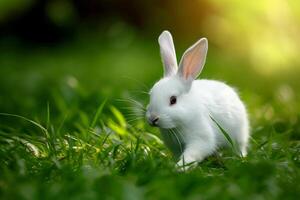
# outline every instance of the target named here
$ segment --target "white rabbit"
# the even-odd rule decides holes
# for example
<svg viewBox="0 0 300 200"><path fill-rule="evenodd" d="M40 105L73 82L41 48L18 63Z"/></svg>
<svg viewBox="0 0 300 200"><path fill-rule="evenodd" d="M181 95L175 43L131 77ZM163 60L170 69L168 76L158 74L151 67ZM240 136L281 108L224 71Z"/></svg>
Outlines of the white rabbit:
<svg viewBox="0 0 300 200"><path fill-rule="evenodd" d="M247 155L247 147L249 136L249 123L245 106L234 89L222 82L211 80L195 80L203 69L205 62L208 46L208 42L206 38L202 38L189 48L186 51L183 55L178 68L175 50L172 37L168 31L164 31L158 38L159 45L164 68L164 77L156 83L150 91L150 102L147 108L146 117L150 125L159 127L165 144L172 150L175 155L179 156L178 166L182 166L189 163L201 162L203 159L212 154L220 147L227 146L229 142L211 117L228 133L230 137L236 144L243 156Z"/></svg>

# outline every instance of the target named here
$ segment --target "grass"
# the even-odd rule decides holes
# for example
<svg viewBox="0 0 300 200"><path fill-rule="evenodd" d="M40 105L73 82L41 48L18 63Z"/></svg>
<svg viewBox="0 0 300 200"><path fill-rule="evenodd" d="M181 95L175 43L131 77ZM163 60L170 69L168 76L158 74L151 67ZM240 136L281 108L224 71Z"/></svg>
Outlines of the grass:
<svg viewBox="0 0 300 200"><path fill-rule="evenodd" d="M166 198L177 199L211 199L220 198L224 199L257 198L270 199L277 198L294 199L299 193L299 161L299 144L289 139L291 132L286 134L277 132L272 126L265 126L255 132L249 155L246 159L242 159L231 152L224 151L222 156L216 155L209 158L202 163L194 170L179 174L174 167L175 162L158 137L150 133L143 127L138 128L127 124L122 134L106 125L106 121L113 120L118 128L123 130L116 117L113 113L106 113L107 118L101 117L103 102L94 116L86 114L87 121L80 119L74 122L75 127L66 131L60 131L65 128L57 127L51 123L51 116L48 123L41 124L20 116L1 114L1 118L11 118L18 124L20 120L25 120L23 131L18 127L2 127L0 134L1 148L1 199L86 199L106 198L127 199L162 199ZM269 131L266 137L257 136Z"/></svg>
<svg viewBox="0 0 300 200"><path fill-rule="evenodd" d="M103 68L116 53L109 43L104 45L111 48L99 51L107 56L98 60L99 52L96 50L100 41L96 40L92 43L87 41L39 52L34 50L27 52L21 49L7 51L1 50L0 58L0 84L1 93L0 104L0 176L0 199L213 199L297 199L300 195L300 133L299 96L296 92L297 79L286 82L275 77L269 79L257 78L256 73L248 73L247 78L230 75L240 69L228 68L230 72L221 73L217 60L208 64L208 70L204 73L203 77L219 77L240 88L242 97L246 103L251 117L252 133L248 156L244 159L237 156L230 150L223 150L219 153L208 158L192 171L179 173L174 167L176 162L171 154L162 143L157 129L149 127L141 117L138 109L129 102L116 100L131 97L130 90L146 90L142 84L120 78L119 73L125 72L124 67L130 63L131 70L124 74L130 77L141 77L142 82L149 86L159 77L160 69L153 70L149 67L160 65L158 55L151 53L157 50L152 46L139 40L133 43L123 57L119 58L118 63L112 63L110 68ZM134 91L134 95L144 106L148 96L142 96ZM255 80L255 87L245 83L245 79ZM108 77L97 74L98 70L112 75ZM89 68L85 68L87 58L91 59ZM120 63L123 68L121 72L115 71ZM24 63L23 69L13 57ZM141 65L146 67L144 71L138 71ZM134 61L136 54L140 55L138 61ZM64 67L56 66L54 61ZM207 60L213 60L214 54ZM216 65L216 70L211 65ZM275 83L268 85L271 81Z"/></svg>

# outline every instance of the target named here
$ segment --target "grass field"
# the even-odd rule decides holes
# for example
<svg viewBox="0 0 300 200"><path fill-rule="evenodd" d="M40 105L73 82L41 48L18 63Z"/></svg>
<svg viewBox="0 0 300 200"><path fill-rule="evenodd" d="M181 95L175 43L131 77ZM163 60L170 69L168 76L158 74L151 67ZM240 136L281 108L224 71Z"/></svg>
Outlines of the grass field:
<svg viewBox="0 0 300 200"><path fill-rule="evenodd" d="M262 75L243 65L243 61L233 61L220 56L217 50L211 49L208 56L208 60L202 77L225 80L239 89L242 98L247 105L251 120L252 134L248 157L241 159L228 149L206 159L195 170L178 173L175 168L175 160L163 144L157 129L149 127L137 111L137 106L133 99L146 106L148 96L143 94L160 76L162 70L156 42L146 42L129 31L121 40L132 41L126 46L117 46L114 42L122 37L109 38L109 42L92 37L83 41L49 48L24 47L1 40L0 52L0 199L180 199L297 199L300 195L300 107L298 70L268 75Z"/></svg>

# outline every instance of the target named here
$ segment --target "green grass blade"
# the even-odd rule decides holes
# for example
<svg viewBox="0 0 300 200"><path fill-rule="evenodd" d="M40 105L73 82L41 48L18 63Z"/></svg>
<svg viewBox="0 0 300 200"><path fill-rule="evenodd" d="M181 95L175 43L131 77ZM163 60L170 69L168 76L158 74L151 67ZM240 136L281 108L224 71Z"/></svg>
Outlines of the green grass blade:
<svg viewBox="0 0 300 200"><path fill-rule="evenodd" d="M232 148L235 153L239 152L239 153L237 154L241 155L242 154L238 151L238 149L235 144L233 140L232 140L230 136L222 127L212 116L210 116L211 120L215 123L226 139L230 144Z"/></svg>
<svg viewBox="0 0 300 200"><path fill-rule="evenodd" d="M107 101L107 99L105 99L99 106L96 113L90 126L90 127L94 128L97 122L97 121L101 115L104 107Z"/></svg>
<svg viewBox="0 0 300 200"><path fill-rule="evenodd" d="M46 121L47 119L46 124L46 129L48 129L50 124L50 106L48 101L47 103L47 117Z"/></svg>
<svg viewBox="0 0 300 200"><path fill-rule="evenodd" d="M229 143L231 144L232 148L234 148L234 144L233 141L229 135L221 126L211 115L210 117L212 120L218 127Z"/></svg>
<svg viewBox="0 0 300 200"><path fill-rule="evenodd" d="M139 148L140 142L140 136L138 136L137 139L135 148L134 152L137 153Z"/></svg>
<svg viewBox="0 0 300 200"><path fill-rule="evenodd" d="M0 113L0 116L5 116L18 118L26 121L36 126L42 130L47 134L48 134L47 131L47 129L40 124L34 121L23 116L14 114L6 113Z"/></svg>

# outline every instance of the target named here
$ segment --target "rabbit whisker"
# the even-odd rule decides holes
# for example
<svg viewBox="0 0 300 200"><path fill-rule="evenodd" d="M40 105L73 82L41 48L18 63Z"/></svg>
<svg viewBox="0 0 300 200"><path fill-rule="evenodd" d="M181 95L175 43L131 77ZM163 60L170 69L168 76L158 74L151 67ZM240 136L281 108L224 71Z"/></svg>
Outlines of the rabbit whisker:
<svg viewBox="0 0 300 200"><path fill-rule="evenodd" d="M141 116L140 118L136 118L128 120L127 119L127 123L129 123L143 119Z"/></svg>
<svg viewBox="0 0 300 200"><path fill-rule="evenodd" d="M139 102L133 99L129 98L125 99L117 99L116 101L124 102L131 103L136 106L140 108L141 109L146 110L143 105Z"/></svg>
<svg viewBox="0 0 300 200"><path fill-rule="evenodd" d="M132 110L144 111L144 109L140 109L142 108L131 106L127 106L129 107L119 107L122 109L131 111Z"/></svg>
<svg viewBox="0 0 300 200"><path fill-rule="evenodd" d="M173 133L173 134L175 137L180 148L181 155L183 153L183 149L180 141L177 135L174 130L170 129L171 133Z"/></svg>
<svg viewBox="0 0 300 200"><path fill-rule="evenodd" d="M183 141L184 138L182 134L182 131L177 127L175 127L175 129Z"/></svg>
<svg viewBox="0 0 300 200"><path fill-rule="evenodd" d="M127 117L128 116L136 116L140 117L145 116L143 114L135 113L129 113L127 114L123 114Z"/></svg>
<svg viewBox="0 0 300 200"><path fill-rule="evenodd" d="M149 90L149 87L144 83L138 80L131 77L125 76L122 77L123 79L132 80L141 85L144 89Z"/></svg>
<svg viewBox="0 0 300 200"><path fill-rule="evenodd" d="M129 91L132 93L137 93L142 94L149 95L149 92L148 92L141 90L142 91L134 90Z"/></svg>

